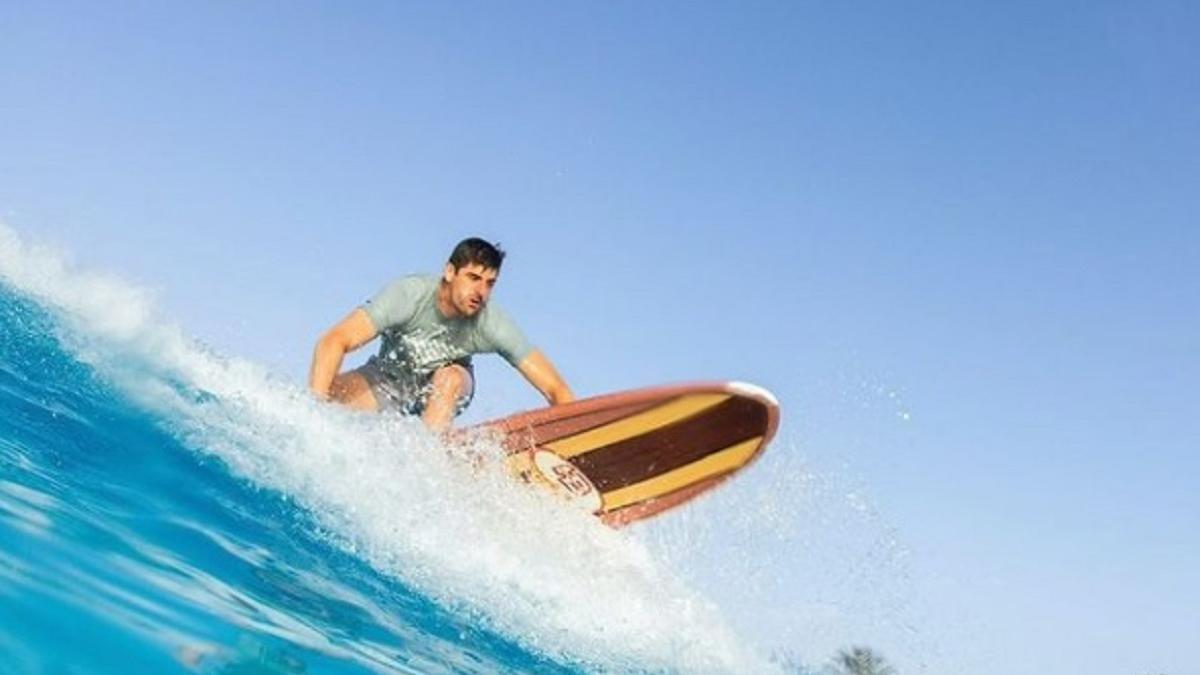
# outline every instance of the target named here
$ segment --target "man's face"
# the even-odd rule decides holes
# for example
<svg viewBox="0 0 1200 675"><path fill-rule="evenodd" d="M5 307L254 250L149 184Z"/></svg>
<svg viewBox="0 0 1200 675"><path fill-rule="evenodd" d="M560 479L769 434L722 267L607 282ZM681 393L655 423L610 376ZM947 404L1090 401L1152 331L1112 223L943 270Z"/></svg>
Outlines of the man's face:
<svg viewBox="0 0 1200 675"><path fill-rule="evenodd" d="M444 278L450 287L450 299L457 312L463 316L472 316L478 313L488 301L498 276L498 271L478 264L467 264L457 270L452 265L446 264Z"/></svg>

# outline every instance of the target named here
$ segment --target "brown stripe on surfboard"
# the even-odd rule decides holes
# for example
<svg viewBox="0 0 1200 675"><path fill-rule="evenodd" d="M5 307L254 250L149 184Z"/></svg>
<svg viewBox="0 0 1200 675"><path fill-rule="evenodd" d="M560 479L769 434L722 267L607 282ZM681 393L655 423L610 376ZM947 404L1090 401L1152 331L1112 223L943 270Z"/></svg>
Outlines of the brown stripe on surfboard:
<svg viewBox="0 0 1200 675"><path fill-rule="evenodd" d="M653 399L618 406L583 412L577 415L544 422L537 422L521 427L509 428L503 444L510 453L527 450L536 445L541 445L591 430L650 409L663 403L661 399Z"/></svg>
<svg viewBox="0 0 1200 675"><path fill-rule="evenodd" d="M606 524L612 527L620 527L629 523L647 518L687 502L721 483L737 472L738 468L728 472L708 478L684 488L655 498L646 500L601 514L600 518Z"/></svg>
<svg viewBox="0 0 1200 675"><path fill-rule="evenodd" d="M688 418L571 459L588 477L599 491L606 492L646 480L686 465L741 442L763 434L768 424L768 410L760 401L735 396L700 415Z"/></svg>

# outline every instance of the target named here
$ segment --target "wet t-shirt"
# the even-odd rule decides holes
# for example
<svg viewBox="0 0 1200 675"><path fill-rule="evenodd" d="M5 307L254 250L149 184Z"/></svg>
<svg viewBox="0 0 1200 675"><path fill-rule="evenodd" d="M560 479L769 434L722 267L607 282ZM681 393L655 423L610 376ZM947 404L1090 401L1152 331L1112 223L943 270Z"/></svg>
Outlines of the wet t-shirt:
<svg viewBox="0 0 1200 675"><path fill-rule="evenodd" d="M533 351L533 347L515 324L495 303L489 302L473 317L446 318L437 308L436 299L440 278L431 276L408 276L391 283L362 306L381 335L382 343L377 359L384 372L395 377L426 374L451 363L469 364L471 355L482 353L498 353L515 367Z"/></svg>

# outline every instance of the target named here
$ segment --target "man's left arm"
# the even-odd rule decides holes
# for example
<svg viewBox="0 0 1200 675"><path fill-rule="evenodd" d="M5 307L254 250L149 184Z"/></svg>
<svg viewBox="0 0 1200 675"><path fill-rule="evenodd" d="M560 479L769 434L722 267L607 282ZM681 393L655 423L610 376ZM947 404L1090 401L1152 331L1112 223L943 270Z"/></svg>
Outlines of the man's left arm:
<svg viewBox="0 0 1200 675"><path fill-rule="evenodd" d="M540 350L534 350L518 363L517 369L531 384L541 392L552 405L559 405L573 401L575 397L570 388L551 362Z"/></svg>

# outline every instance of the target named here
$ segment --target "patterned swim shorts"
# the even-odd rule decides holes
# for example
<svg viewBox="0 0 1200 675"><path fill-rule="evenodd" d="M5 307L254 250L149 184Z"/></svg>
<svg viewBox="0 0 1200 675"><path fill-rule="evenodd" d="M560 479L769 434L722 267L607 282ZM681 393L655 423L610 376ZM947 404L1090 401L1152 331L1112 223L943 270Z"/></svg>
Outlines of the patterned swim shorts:
<svg viewBox="0 0 1200 675"><path fill-rule="evenodd" d="M353 371L364 377L371 389L381 411L392 411L407 415L420 416L426 408L432 389L433 372L423 375L413 375L409 377L395 377L383 371L376 356L372 356L366 363ZM457 400L454 413L456 417L466 410L474 397L474 373L471 363L458 363L468 372L468 388Z"/></svg>

